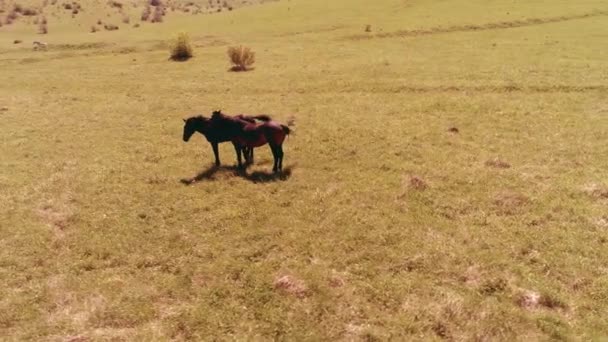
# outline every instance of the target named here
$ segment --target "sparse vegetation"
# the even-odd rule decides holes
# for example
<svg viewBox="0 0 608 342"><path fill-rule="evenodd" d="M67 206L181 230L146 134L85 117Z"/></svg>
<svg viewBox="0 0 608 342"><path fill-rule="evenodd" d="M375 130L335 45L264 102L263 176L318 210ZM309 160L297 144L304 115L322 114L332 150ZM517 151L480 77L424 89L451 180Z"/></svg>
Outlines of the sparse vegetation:
<svg viewBox="0 0 608 342"><path fill-rule="evenodd" d="M111 24L104 24L104 29L108 31L112 31L119 30L119 27L117 25Z"/></svg>
<svg viewBox="0 0 608 342"><path fill-rule="evenodd" d="M23 8L20 13L25 16L34 16L38 15L38 11L34 9L30 8Z"/></svg>
<svg viewBox="0 0 608 342"><path fill-rule="evenodd" d="M146 5L141 15L141 21L148 21L150 17L151 13L151 9L150 5Z"/></svg>
<svg viewBox="0 0 608 342"><path fill-rule="evenodd" d="M43 17L42 20L39 21L38 26L38 33L41 34L47 34L48 32L48 28L47 21L46 17Z"/></svg>
<svg viewBox="0 0 608 342"><path fill-rule="evenodd" d="M18 14L14 9L8 13L5 19L5 24L9 25L13 23L18 17Z"/></svg>
<svg viewBox="0 0 608 342"><path fill-rule="evenodd" d="M180 32L177 36L171 47L170 54L170 59L177 61L184 61L189 59L193 57L193 50L191 44L189 35L184 32Z"/></svg>
<svg viewBox="0 0 608 342"><path fill-rule="evenodd" d="M156 6L158 7L155 7L151 22L154 23L159 23L163 22L163 17L165 14L165 12L164 7L160 6Z"/></svg>
<svg viewBox="0 0 608 342"><path fill-rule="evenodd" d="M123 4L120 2L114 0L110 0L109 3L110 6L114 8L121 9L123 8Z"/></svg>
<svg viewBox="0 0 608 342"><path fill-rule="evenodd" d="M235 71L248 71L255 62L255 53L249 47L241 46L237 46L233 47L228 47L228 56L230 61L233 65L232 70Z"/></svg>

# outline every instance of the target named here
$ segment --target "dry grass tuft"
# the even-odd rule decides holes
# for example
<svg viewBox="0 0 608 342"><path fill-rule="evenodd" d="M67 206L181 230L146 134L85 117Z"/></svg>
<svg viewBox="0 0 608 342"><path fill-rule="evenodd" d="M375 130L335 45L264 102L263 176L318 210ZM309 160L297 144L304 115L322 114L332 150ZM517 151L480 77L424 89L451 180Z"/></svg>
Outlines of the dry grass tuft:
<svg viewBox="0 0 608 342"><path fill-rule="evenodd" d="M459 129L456 127L450 127L448 130L448 132L456 134L459 133Z"/></svg>
<svg viewBox="0 0 608 342"><path fill-rule="evenodd" d="M302 281L288 275L286 275L276 279L274 282L274 288L295 296L298 298L302 298L307 297L309 293L308 289Z"/></svg>
<svg viewBox="0 0 608 342"><path fill-rule="evenodd" d="M34 9L30 8L23 8L20 13L25 16L34 16L38 15L38 11Z"/></svg>
<svg viewBox="0 0 608 342"><path fill-rule="evenodd" d="M46 18L44 18L39 22L38 27L38 33L41 34L46 34L48 33L48 29L47 22Z"/></svg>
<svg viewBox="0 0 608 342"><path fill-rule="evenodd" d="M413 175L409 177L409 188L415 190L419 191L423 191L427 189L428 185L426 181L421 177L416 175Z"/></svg>
<svg viewBox="0 0 608 342"><path fill-rule="evenodd" d="M170 51L170 59L176 61L184 61L189 59L193 57L193 50L191 44L189 35L184 32L180 32L174 42Z"/></svg>
<svg viewBox="0 0 608 342"><path fill-rule="evenodd" d="M593 198L600 199L608 199L608 186L598 183L590 183L585 185L582 189L583 192L587 195Z"/></svg>
<svg viewBox="0 0 608 342"><path fill-rule="evenodd" d="M491 295L505 291L507 289L508 285L507 281L505 279L498 277L500 278L491 279L483 282L479 289L479 293L486 295Z"/></svg>
<svg viewBox="0 0 608 342"><path fill-rule="evenodd" d="M154 23L159 23L163 22L163 17L165 14L165 10L163 6L157 6L154 11L151 22Z"/></svg>
<svg viewBox="0 0 608 342"><path fill-rule="evenodd" d="M123 8L123 4L119 2L114 0L110 0L109 2L109 6L114 8L121 9Z"/></svg>
<svg viewBox="0 0 608 342"><path fill-rule="evenodd" d="M343 287L346 283L346 282L342 276L338 274L333 274L329 279L329 285L334 288L338 288Z"/></svg>
<svg viewBox="0 0 608 342"><path fill-rule="evenodd" d="M105 30L110 31L119 30L119 27L117 25L109 24L105 24L104 27Z"/></svg>
<svg viewBox="0 0 608 342"><path fill-rule="evenodd" d="M541 297L539 293L538 292L530 291L525 291L524 293L520 294L516 301L518 305L522 308L530 310L535 309L539 306L540 301Z"/></svg>
<svg viewBox="0 0 608 342"><path fill-rule="evenodd" d="M464 274L460 277L461 281L470 286L477 286L479 283L482 276L477 266L471 266L469 267L468 267Z"/></svg>
<svg viewBox="0 0 608 342"><path fill-rule="evenodd" d="M150 17L151 13L151 7L148 3L144 8L144 9L141 15L141 21L148 21Z"/></svg>
<svg viewBox="0 0 608 342"><path fill-rule="evenodd" d="M503 191L498 193L494 197L493 204L498 208L499 212L503 213L508 215L513 214L521 207L530 202L529 198L522 194L512 191Z"/></svg>
<svg viewBox="0 0 608 342"><path fill-rule="evenodd" d="M558 309L567 309L568 306L561 300L555 296L547 293L541 294L535 291L531 291L527 290L522 293L517 297L516 302L522 309L532 310L540 308L544 308L553 310Z"/></svg>
<svg viewBox="0 0 608 342"><path fill-rule="evenodd" d="M372 32L372 26L368 24L368 25L365 26L365 30L363 31L368 32Z"/></svg>
<svg viewBox="0 0 608 342"><path fill-rule="evenodd" d="M255 62L255 53L249 47L240 46L236 47L229 47L227 52L231 63L233 64L232 71L247 71Z"/></svg>
<svg viewBox="0 0 608 342"><path fill-rule="evenodd" d="M18 17L18 12L16 12L13 8L7 15L5 19L5 24L8 25L12 24Z"/></svg>
<svg viewBox="0 0 608 342"><path fill-rule="evenodd" d="M485 165L489 167L492 167L502 169L507 169L511 167L511 164L498 158L494 158L485 162Z"/></svg>

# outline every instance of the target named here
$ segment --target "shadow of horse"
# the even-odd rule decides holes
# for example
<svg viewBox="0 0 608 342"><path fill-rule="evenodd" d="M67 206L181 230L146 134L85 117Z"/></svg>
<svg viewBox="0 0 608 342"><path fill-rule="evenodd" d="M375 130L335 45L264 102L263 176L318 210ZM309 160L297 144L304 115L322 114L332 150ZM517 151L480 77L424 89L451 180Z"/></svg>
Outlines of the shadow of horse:
<svg viewBox="0 0 608 342"><path fill-rule="evenodd" d="M231 173L235 176L245 179L254 183L266 183L280 181L285 181L291 177L293 166L286 166L281 172L277 172L255 171L248 174L246 169L240 169L236 166L217 166L213 165L208 168L200 172L192 178L184 178L179 181L185 185L190 185L205 180L214 181L216 173Z"/></svg>

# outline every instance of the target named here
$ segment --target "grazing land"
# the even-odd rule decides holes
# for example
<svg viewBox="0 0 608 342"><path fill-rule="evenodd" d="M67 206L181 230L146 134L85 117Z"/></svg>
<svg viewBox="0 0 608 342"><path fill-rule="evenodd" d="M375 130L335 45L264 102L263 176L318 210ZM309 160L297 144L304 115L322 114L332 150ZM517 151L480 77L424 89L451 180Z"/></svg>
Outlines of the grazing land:
<svg viewBox="0 0 608 342"><path fill-rule="evenodd" d="M284 0L247 6L176 2L160 22L140 21L144 2L125 2L120 9L103 1L80 1L83 11L65 13L64 1L21 4L44 11L48 33L38 34L40 15L21 15L9 25L4 21L16 2L0 0L0 334L5 340L91 341L114 340L389 340L600 340L608 337L608 5L605 1L391 0ZM272 154L267 146L256 149L256 163L244 173L234 172L235 154L229 143L220 146L223 167L214 170L212 149L200 134L182 142L183 118L219 108L227 113L268 114L295 130L285 143L284 173L272 175ZM257 53L251 71L231 72L226 49L243 44ZM184 62L169 61L169 43L182 30L191 36L194 57ZM45 49L32 50L33 40L48 43ZM104 24L118 25L118 30L105 29Z"/></svg>

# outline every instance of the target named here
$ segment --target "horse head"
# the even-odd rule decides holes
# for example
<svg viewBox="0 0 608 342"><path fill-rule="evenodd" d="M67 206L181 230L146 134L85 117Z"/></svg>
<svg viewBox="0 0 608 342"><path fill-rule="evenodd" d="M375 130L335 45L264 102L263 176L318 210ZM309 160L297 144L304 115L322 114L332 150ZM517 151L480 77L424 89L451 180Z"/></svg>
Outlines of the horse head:
<svg viewBox="0 0 608 342"><path fill-rule="evenodd" d="M195 117L191 117L187 119L183 119L184 122L183 137L184 142L187 142L195 132L199 132L203 134L205 132L207 125L209 119L202 116L197 116Z"/></svg>

